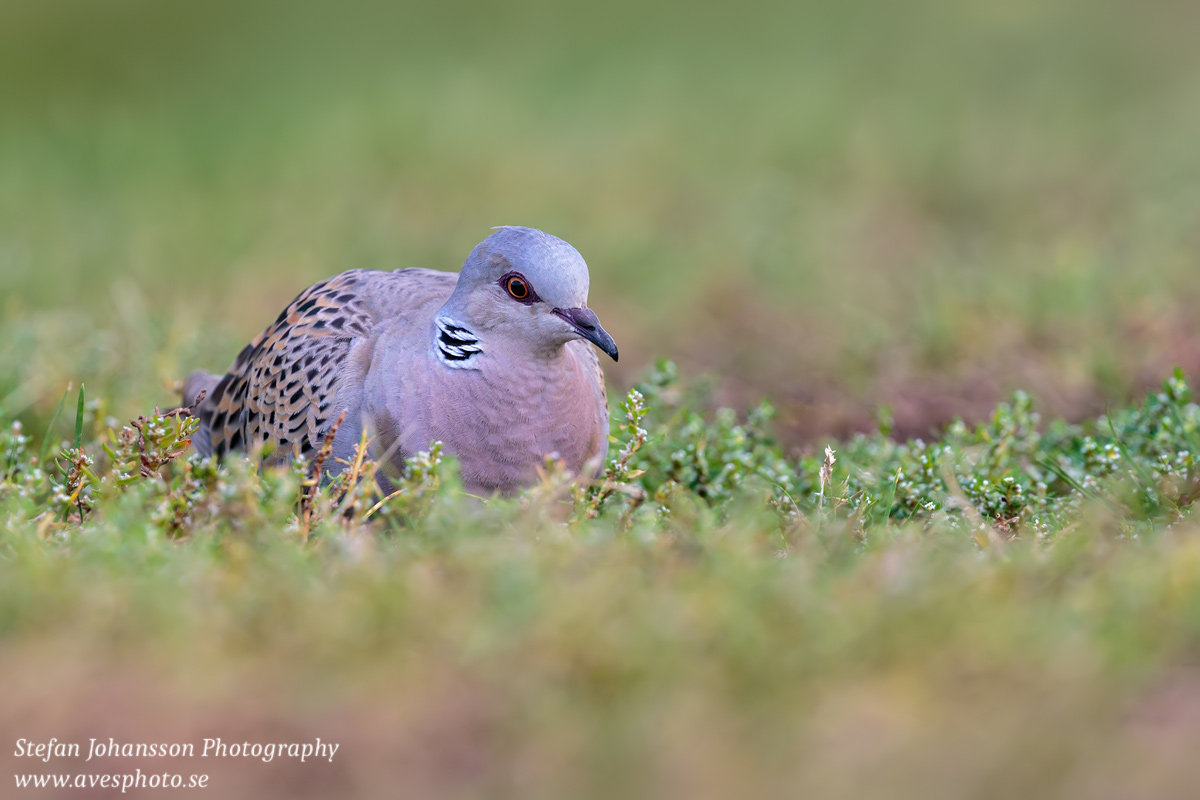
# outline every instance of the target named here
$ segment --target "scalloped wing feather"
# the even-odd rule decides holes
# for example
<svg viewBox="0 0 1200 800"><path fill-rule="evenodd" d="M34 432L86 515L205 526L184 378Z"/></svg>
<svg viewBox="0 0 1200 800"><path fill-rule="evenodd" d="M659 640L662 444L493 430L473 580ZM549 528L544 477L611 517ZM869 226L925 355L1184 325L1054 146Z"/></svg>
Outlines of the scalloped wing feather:
<svg viewBox="0 0 1200 800"><path fill-rule="evenodd" d="M247 345L201 407L200 417L211 438L211 451L219 456L231 450L251 450L264 445L274 446L280 459L297 453L307 455L317 448L332 423L331 410L341 387L342 370L354 340L369 336L376 322L365 292L372 277L387 274L355 269L310 286L286 307L273 324Z"/></svg>

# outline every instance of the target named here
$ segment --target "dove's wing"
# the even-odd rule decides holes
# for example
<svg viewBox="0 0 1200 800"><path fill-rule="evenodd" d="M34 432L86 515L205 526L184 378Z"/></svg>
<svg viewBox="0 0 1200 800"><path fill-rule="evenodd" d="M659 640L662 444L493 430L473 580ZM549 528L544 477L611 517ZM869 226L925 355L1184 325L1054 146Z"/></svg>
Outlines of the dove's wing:
<svg viewBox="0 0 1200 800"><path fill-rule="evenodd" d="M369 343L381 318L402 308L409 294L427 295L431 290L449 295L456 276L428 270L372 271L354 269L313 285L288 305L271 326L248 345L198 409L203 428L211 438L211 451L219 456L231 450L251 450L261 445L273 445L279 458L308 454L317 449L339 413L349 405L345 395L360 390L369 360L351 357L357 343Z"/></svg>

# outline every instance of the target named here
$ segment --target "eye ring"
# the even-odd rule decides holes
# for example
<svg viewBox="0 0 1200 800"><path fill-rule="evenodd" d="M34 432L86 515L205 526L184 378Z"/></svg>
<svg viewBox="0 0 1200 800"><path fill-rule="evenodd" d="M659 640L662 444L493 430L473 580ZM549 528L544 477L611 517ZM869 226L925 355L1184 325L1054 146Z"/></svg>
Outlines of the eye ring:
<svg viewBox="0 0 1200 800"><path fill-rule="evenodd" d="M506 276L502 279L501 284L510 297L522 303L528 304L534 302L538 299L532 288L528 282L523 276L514 273Z"/></svg>
<svg viewBox="0 0 1200 800"><path fill-rule="evenodd" d="M512 276L506 282L506 288L509 293L514 299L523 300L528 298L529 294L528 285L518 277Z"/></svg>

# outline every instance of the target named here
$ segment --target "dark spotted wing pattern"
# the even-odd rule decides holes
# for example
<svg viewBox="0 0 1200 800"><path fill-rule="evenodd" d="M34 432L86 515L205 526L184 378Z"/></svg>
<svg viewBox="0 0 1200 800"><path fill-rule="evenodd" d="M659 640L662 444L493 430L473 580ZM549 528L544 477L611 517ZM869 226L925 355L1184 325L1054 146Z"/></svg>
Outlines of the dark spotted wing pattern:
<svg viewBox="0 0 1200 800"><path fill-rule="evenodd" d="M297 453L306 455L316 449L335 418L332 405L337 396L340 373L354 340L369 335L374 323L366 302L367 271L355 269L311 286L297 297L263 333L246 346L199 410L201 421L211 434L212 452L219 456L231 450L252 450L261 445L273 445L280 459Z"/></svg>

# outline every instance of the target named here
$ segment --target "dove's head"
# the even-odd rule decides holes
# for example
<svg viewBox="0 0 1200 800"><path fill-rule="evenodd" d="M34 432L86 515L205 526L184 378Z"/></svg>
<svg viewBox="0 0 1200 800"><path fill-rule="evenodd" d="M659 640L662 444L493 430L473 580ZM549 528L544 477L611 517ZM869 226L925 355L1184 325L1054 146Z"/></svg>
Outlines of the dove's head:
<svg viewBox="0 0 1200 800"><path fill-rule="evenodd" d="M577 339L588 340L617 361L618 349L611 336L602 328L596 315L587 306L589 275L585 261L575 248L563 240L532 228L503 226L474 248L464 264L453 294L444 307L445 312L465 325L484 341L504 337L539 354L553 354L568 342Z"/></svg>

